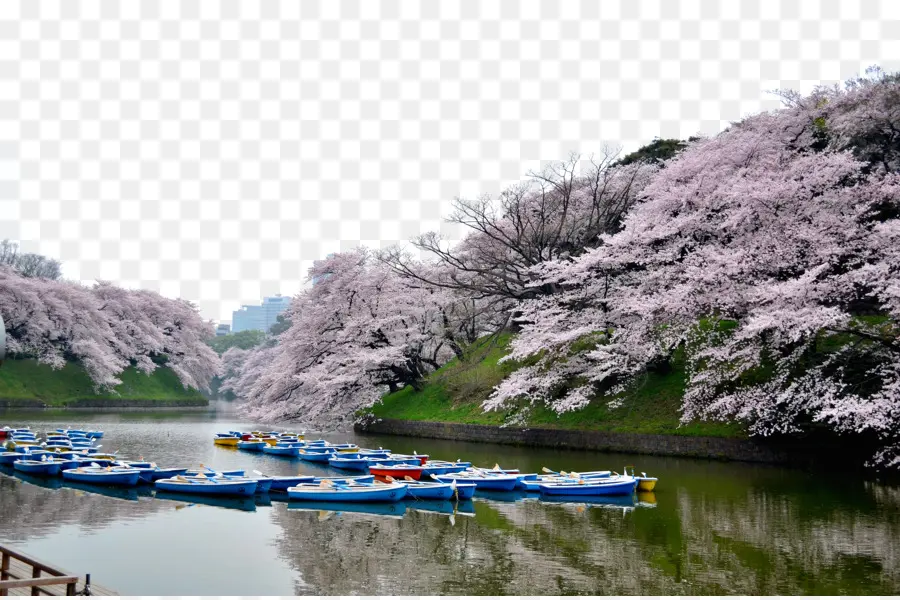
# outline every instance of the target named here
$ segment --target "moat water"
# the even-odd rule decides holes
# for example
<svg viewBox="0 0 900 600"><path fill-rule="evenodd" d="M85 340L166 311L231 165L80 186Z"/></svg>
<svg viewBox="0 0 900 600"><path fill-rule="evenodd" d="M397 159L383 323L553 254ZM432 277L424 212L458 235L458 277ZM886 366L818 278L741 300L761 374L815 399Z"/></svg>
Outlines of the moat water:
<svg viewBox="0 0 900 600"><path fill-rule="evenodd" d="M74 573L90 573L94 580L127 595L570 595L882 595L900 592L900 487L858 478L749 464L379 436L327 432L330 441L430 454L433 458L469 460L480 466L518 467L521 471L620 469L627 464L660 478L655 492L598 503L542 501L539 495L478 493L473 501L364 505L348 511L324 511L267 497L209 503L157 496L149 486L125 491L75 487L60 479L29 479L7 468L0 471L0 544L7 544ZM228 414L212 412L0 412L0 426L28 426L40 433L60 427L103 429L103 448L136 459L141 456L165 466L210 465L218 469L239 468L271 474L336 473L309 463L215 446L211 439L216 431L257 428Z"/></svg>

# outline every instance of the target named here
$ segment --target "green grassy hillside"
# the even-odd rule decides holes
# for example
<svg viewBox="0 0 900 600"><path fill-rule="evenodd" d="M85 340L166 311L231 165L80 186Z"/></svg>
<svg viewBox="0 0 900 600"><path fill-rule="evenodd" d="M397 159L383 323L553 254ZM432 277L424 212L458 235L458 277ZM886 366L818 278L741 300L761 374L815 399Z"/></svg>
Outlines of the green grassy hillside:
<svg viewBox="0 0 900 600"><path fill-rule="evenodd" d="M680 405L685 383L685 373L682 365L676 363L668 373L650 373L619 397L624 401L619 408L609 408L612 397L599 397L583 409L559 415L541 405L521 413L524 405L502 411L482 412L481 403L490 395L492 388L512 370L513 365L498 362L505 353L511 336L507 334L481 341L469 349L465 360L454 359L430 376L420 391L408 387L383 397L382 401L366 412L378 418L386 418L476 424L500 425L522 413L525 426L637 433L726 437L744 437L744 429L738 424L707 422L680 424Z"/></svg>
<svg viewBox="0 0 900 600"><path fill-rule="evenodd" d="M72 362L59 370L55 370L34 360L5 360L0 368L0 404L15 405L42 405L63 407L81 405L100 406L108 403L111 407L118 405L139 406L143 401L152 406L167 403L174 405L202 405L208 402L199 391L185 389L173 371L166 367L159 367L153 374L147 375L130 368L118 376L123 382L112 392L98 394L83 367Z"/></svg>

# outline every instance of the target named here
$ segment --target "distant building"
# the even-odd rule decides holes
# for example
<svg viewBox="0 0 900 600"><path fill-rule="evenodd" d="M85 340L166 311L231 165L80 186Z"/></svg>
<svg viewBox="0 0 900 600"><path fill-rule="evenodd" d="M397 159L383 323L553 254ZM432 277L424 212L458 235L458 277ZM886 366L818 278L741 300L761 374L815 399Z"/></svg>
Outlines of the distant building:
<svg viewBox="0 0 900 600"><path fill-rule="evenodd" d="M313 286L317 285L320 282L328 278L331 274L330 271L317 276L314 276L311 280ZM334 257L334 253L330 253L326 255L326 260Z"/></svg>
<svg viewBox="0 0 900 600"><path fill-rule="evenodd" d="M230 325L223 323L217 325L215 332L215 336L223 336L228 335L231 331Z"/></svg>
<svg viewBox="0 0 900 600"><path fill-rule="evenodd" d="M277 317L289 307L291 298L279 294L272 297L264 297L262 305L243 305L240 310L233 312L232 333L249 330L267 331L276 321Z"/></svg>

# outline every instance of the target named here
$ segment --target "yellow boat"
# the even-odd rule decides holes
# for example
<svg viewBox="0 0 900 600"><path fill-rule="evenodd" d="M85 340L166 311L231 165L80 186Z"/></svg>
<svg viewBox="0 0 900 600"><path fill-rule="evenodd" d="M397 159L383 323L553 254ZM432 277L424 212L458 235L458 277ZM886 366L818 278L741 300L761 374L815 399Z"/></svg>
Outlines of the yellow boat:
<svg viewBox="0 0 900 600"><path fill-rule="evenodd" d="M635 475L635 470L633 466L625 466L624 472L627 476L629 467L631 470L631 475L638 481L637 490L643 492L650 492L654 490L658 479L654 477L648 477L646 473L642 472L640 477Z"/></svg>
<svg viewBox="0 0 900 600"><path fill-rule="evenodd" d="M259 441L264 441L269 445L274 447L277 443L277 438L273 437L264 437L259 439Z"/></svg>
<svg viewBox="0 0 900 600"><path fill-rule="evenodd" d="M214 444L224 446L229 446L236 447L239 440L239 438L235 437L215 437L214 440Z"/></svg>
<svg viewBox="0 0 900 600"><path fill-rule="evenodd" d="M654 489L657 482L657 478L653 477L639 477L637 489L642 492L652 492Z"/></svg>

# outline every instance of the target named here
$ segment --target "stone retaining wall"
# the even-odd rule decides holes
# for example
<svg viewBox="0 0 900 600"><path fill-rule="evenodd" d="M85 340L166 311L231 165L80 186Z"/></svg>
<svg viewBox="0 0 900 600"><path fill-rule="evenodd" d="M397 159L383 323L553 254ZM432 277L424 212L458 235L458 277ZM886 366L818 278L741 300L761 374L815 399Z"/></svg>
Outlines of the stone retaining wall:
<svg viewBox="0 0 900 600"><path fill-rule="evenodd" d="M864 460L864 450L846 444L833 448L792 439L782 440L746 439L640 434L536 428L520 428L388 419L371 419L359 423L354 427L358 432L505 444L579 449L609 452L678 456L765 463L805 465L826 463L831 467L858 469Z"/></svg>
<svg viewBox="0 0 900 600"><path fill-rule="evenodd" d="M39 400L0 399L0 408L8 409L12 408L31 409L41 409L45 408L54 409L96 409L107 408L111 409L148 408L158 409L165 408L204 408L209 406L209 401L204 398L193 400L175 400L171 401L157 400L94 399L74 400L62 405L47 404Z"/></svg>

